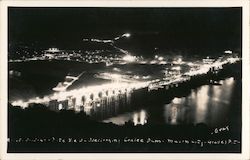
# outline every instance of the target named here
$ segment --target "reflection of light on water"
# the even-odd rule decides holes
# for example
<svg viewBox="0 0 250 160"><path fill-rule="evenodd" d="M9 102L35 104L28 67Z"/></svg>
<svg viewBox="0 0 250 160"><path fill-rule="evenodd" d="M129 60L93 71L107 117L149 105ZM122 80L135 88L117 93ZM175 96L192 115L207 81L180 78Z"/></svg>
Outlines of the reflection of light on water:
<svg viewBox="0 0 250 160"><path fill-rule="evenodd" d="M228 106L230 103L233 87L234 80L233 78L229 78L220 82L222 85L211 86L207 85L201 87L197 93L197 97L194 98L193 101L196 101L196 123L204 122L207 123L212 123L216 122L217 123L221 121L221 117L224 117L221 115L226 115L228 108ZM212 92L208 92L210 88ZM209 117L211 118L206 118Z"/></svg>
<svg viewBox="0 0 250 160"><path fill-rule="evenodd" d="M147 123L147 121L148 115L146 110L140 110L140 111L129 113L122 114L118 116L106 119L101 122L107 123L111 122L118 125L124 125L126 121L127 122L132 122L132 123L134 126L139 125L143 125Z"/></svg>
<svg viewBox="0 0 250 160"><path fill-rule="evenodd" d="M178 112L177 111L177 107L175 106L174 105L171 109L171 124L176 124L177 122L177 116Z"/></svg>
<svg viewBox="0 0 250 160"><path fill-rule="evenodd" d="M227 79L226 78L225 83L227 85L232 85L234 81L234 78L232 77Z"/></svg>
<svg viewBox="0 0 250 160"><path fill-rule="evenodd" d="M213 98L214 96L213 100L218 101L220 101L222 89L221 91L220 87L222 86L214 86L212 87L213 91Z"/></svg>
<svg viewBox="0 0 250 160"><path fill-rule="evenodd" d="M181 103L182 99L180 98L176 98L172 100L172 103L165 105L164 109L165 109L164 113L165 121L166 123L171 124L177 124L178 122L178 117L179 113L178 113L179 111L178 106L180 107L184 107L180 105L182 104Z"/></svg>
<svg viewBox="0 0 250 160"><path fill-rule="evenodd" d="M178 104L172 102L172 103L165 105L164 109L165 109L164 113L165 121L166 123L171 124L177 124L178 122L178 117L179 113L178 113L179 111L178 106L181 105L181 100L179 97Z"/></svg>
<svg viewBox="0 0 250 160"><path fill-rule="evenodd" d="M208 93L209 86L207 85L203 86L198 90L197 96L195 100L196 100L196 121L199 122L203 122L205 121L206 111L207 113L208 102L209 98Z"/></svg>
<svg viewBox="0 0 250 160"><path fill-rule="evenodd" d="M222 87L224 87L220 90L223 90L223 94L221 96L221 100L222 98L224 103L229 103L231 99L231 97L233 90L234 78L232 77L227 79L226 79L223 84Z"/></svg>
<svg viewBox="0 0 250 160"><path fill-rule="evenodd" d="M133 114L133 121L134 125L139 125L137 124L143 125L147 123L147 114L145 110L141 110L140 112L137 112Z"/></svg>
<svg viewBox="0 0 250 160"><path fill-rule="evenodd" d="M232 94L234 85L234 79L232 78L228 78L219 83L223 84L219 86L213 86L213 91L211 95L211 99L209 107L210 109L210 116L212 120L210 123L214 124L223 123L228 115L228 112L230 108L231 107L230 102L232 98Z"/></svg>
<svg viewBox="0 0 250 160"><path fill-rule="evenodd" d="M133 117L133 121L134 125L137 125L138 123L138 114L134 114Z"/></svg>
<svg viewBox="0 0 250 160"><path fill-rule="evenodd" d="M210 126L217 125L224 122L225 117L228 116L228 111L233 90L234 85L229 83L232 79L230 78L219 82L223 85L208 85L202 86L196 89L191 90L191 94L187 97L179 98L175 97L170 104L164 104L164 113L161 111L156 113L152 113L152 115L155 114L161 115L162 113L164 119L156 119L158 123L164 122L168 124L190 124L205 123ZM149 123L149 119L151 123L154 123L154 117L150 119L150 115L146 110L141 110L137 112L132 112L124 114L116 115L103 121L108 123L111 122L120 125L122 125L129 121L136 125Z"/></svg>
<svg viewBox="0 0 250 160"><path fill-rule="evenodd" d="M223 85L205 85L198 88L199 89L192 90L190 95L186 98L174 98L171 103L164 106L165 109L164 114L165 122L169 124L176 124L184 122L185 123L206 123L210 125L217 123L222 122L223 116L227 114L228 108L230 104L231 96L232 96L234 79L232 78L227 79L220 82Z"/></svg>
<svg viewBox="0 0 250 160"><path fill-rule="evenodd" d="M140 113L140 124L145 125L143 124L147 122L146 118L146 114L145 110L142 110Z"/></svg>
<svg viewBox="0 0 250 160"><path fill-rule="evenodd" d="M196 95L195 91L193 90L192 89L191 95L191 99L195 99Z"/></svg>
<svg viewBox="0 0 250 160"><path fill-rule="evenodd" d="M229 102L231 95L233 85L234 81L234 78L232 77L230 78L228 78L224 80L219 81L219 83L223 85L219 86L212 86L213 92L212 100L217 102L221 102L227 104L229 104Z"/></svg>

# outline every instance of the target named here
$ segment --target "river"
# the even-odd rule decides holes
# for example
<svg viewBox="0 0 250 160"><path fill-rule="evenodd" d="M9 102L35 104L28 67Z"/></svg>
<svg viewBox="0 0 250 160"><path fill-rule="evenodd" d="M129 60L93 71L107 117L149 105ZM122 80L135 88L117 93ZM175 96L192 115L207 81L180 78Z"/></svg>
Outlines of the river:
<svg viewBox="0 0 250 160"><path fill-rule="evenodd" d="M233 101L236 94L240 94L241 90L240 82L236 80L232 77L224 80L219 81L219 84L213 85L210 84L201 86L195 89L192 89L189 95L185 97L176 97L169 103L160 102L156 104L148 104L141 102L140 105L135 106L131 100L131 96L130 93L116 97L115 99L106 100L103 104L93 107L88 113L92 118L106 123L113 123L119 125L123 125L127 122L131 122L135 125L154 124L191 124L204 123L212 127L219 126L225 124L229 121L231 114L230 110L234 107L240 108L241 103L240 99L235 102L233 104L232 100ZM238 106L232 106L232 104ZM140 100L144 98L142 97Z"/></svg>

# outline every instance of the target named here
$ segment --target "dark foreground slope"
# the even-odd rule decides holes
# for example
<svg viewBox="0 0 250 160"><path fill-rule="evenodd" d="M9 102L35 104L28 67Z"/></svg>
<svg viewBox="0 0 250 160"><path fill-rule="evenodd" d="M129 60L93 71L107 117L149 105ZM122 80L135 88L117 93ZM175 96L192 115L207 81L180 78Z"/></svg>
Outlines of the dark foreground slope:
<svg viewBox="0 0 250 160"><path fill-rule="evenodd" d="M124 126L118 126L111 124L106 124L92 121L82 112L76 114L72 111L53 112L42 106L38 105L24 110L14 107L9 107L9 115L12 119L10 121L9 128L11 132L9 132L10 141L9 144L9 152L240 152L240 132L236 126L230 124L230 131L225 130L218 133L215 133L213 128L209 128L206 124L186 125L154 125L134 126L128 123ZM225 143L223 144L214 144L216 143Z"/></svg>

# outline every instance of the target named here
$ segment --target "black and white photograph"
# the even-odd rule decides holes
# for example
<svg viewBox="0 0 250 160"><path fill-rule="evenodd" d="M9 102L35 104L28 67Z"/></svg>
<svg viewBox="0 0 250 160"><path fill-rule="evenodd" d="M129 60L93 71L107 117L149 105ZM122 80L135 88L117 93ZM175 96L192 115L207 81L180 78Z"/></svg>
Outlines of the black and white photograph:
<svg viewBox="0 0 250 160"><path fill-rule="evenodd" d="M14 6L7 6L7 76L7 102L6 106L7 114L7 153L137 153L223 153L238 154L242 153L243 94L243 54L250 54L243 52L243 6L193 7L165 7L90 6Z"/></svg>

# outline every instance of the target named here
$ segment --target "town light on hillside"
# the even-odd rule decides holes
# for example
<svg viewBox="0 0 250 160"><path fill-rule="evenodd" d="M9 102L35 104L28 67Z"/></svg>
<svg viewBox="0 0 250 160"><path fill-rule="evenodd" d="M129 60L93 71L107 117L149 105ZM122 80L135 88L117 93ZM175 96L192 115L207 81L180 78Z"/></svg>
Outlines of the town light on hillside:
<svg viewBox="0 0 250 160"><path fill-rule="evenodd" d="M130 62L134 62L136 59L136 57L134 56L129 55L125 55L123 58L124 61Z"/></svg>

